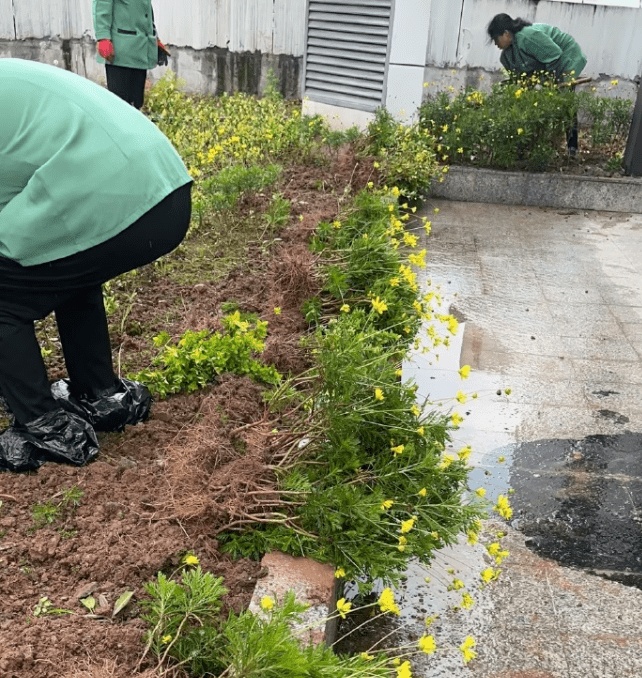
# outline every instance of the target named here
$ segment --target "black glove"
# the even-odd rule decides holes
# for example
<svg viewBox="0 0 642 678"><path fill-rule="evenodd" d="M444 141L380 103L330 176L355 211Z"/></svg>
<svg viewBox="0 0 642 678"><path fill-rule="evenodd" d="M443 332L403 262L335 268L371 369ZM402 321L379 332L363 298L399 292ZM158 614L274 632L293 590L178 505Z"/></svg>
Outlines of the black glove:
<svg viewBox="0 0 642 678"><path fill-rule="evenodd" d="M168 57L171 55L161 41L157 39L157 66L168 66Z"/></svg>

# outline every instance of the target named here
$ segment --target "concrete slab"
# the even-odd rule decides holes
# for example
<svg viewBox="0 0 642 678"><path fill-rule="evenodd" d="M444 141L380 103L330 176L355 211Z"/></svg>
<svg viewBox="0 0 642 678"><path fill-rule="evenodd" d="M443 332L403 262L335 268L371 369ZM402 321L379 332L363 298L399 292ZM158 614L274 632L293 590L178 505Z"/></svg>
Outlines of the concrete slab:
<svg viewBox="0 0 642 678"><path fill-rule="evenodd" d="M431 188L432 197L460 201L491 203L501 205L531 206L638 213L642 212L642 179L638 177L602 178L568 174L515 172L465 167L452 166L443 183L435 183Z"/></svg>
<svg viewBox="0 0 642 678"><path fill-rule="evenodd" d="M642 215L629 210L625 213L564 208L555 209L432 199L424 214L433 221L433 234L419 243L429 251L423 285L440 285L445 305L460 318L461 333L436 363L431 356L413 356L404 367L404 378L416 380L420 392L461 413L465 420L453 436L453 450L472 445L470 488L484 487L491 502L509 491L515 514L510 525L493 519L485 523L487 535L506 530L501 546L512 553L501 565L500 579L480 588L478 572L489 565L488 555L465 543L440 554L434 567L443 572L428 585L412 575L400 594L407 610L415 603L441 613L433 628L440 652L418 660L413 675L426 678L602 678L642 675L641 590L621 582L640 583L642 572L642 461ZM452 569L477 601L471 611L444 609L439 595ZM467 633L476 638L478 658L464 666L455 649ZM415 639L422 631L407 618L399 637ZM460 406L452 397L458 389L479 395ZM471 377L463 383L456 372L463 363L472 365ZM502 184L502 192L515 199L510 185Z"/></svg>
<svg viewBox="0 0 642 678"><path fill-rule="evenodd" d="M281 602L289 591L294 591L297 601L309 604L308 610L302 614L301 624L295 625L293 630L301 639L305 643L317 644L323 641L329 645L335 641L338 624L336 612L337 592L337 580L334 575L334 568L329 565L318 563L306 558L299 558L278 552L271 552L263 557L261 564L266 572L266 576L258 580L248 609L256 614L264 615L261 605L262 598L268 597L277 602Z"/></svg>

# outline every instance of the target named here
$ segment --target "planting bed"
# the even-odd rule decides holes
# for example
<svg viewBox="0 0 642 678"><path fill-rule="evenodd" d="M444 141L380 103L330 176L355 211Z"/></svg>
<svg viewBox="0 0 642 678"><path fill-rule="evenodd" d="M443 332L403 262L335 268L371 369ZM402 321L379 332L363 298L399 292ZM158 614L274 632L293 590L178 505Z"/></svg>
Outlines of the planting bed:
<svg viewBox="0 0 642 678"><path fill-rule="evenodd" d="M151 675L156 660L149 655L139 667L146 624L140 619L143 585L161 571L168 575L175 571L187 551L197 556L204 569L224 578L226 609L244 610L261 573L259 563L247 560L232 561L218 549L217 536L233 516L243 515L244 493L255 484L270 483L266 469L279 424L267 411L260 386L244 377L221 375L217 382L195 394L173 396L154 404L149 421L118 434L102 435L99 458L84 468L47 463L34 474L0 474L0 675L6 678L95 677ZM188 284L175 282L194 265L184 251L167 259L173 265L145 267L134 279L136 295L127 307L123 302L111 317L114 364L128 374L149 366L153 336L164 330L176 338L185 330L220 329L221 303L231 301L269 323L264 359L283 373L298 373L308 365L298 340L308 329L300 311L302 302L316 291L315 262L306 244L319 221L334 218L345 185L359 190L369 181L372 164L360 164L349 151L330 156L326 165L286 168L279 190L291 204L290 222L278 234L272 231L247 243L246 263L221 276L218 262L226 258L225 240L211 258L211 274ZM253 196L240 206L248 218L266 208L270 196ZM55 349L48 360L52 380L66 375ZM115 601L126 591L134 591L130 602L113 617ZM80 600L91 595L97 603L92 615Z"/></svg>

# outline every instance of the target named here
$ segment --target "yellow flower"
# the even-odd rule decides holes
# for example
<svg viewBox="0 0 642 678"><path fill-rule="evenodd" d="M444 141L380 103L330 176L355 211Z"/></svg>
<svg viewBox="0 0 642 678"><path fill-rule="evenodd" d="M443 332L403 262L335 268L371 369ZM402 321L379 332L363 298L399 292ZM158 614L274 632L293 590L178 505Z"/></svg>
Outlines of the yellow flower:
<svg viewBox="0 0 642 678"><path fill-rule="evenodd" d="M413 415L417 417L419 416L421 412L417 405L415 404L411 407L411 411Z"/></svg>
<svg viewBox="0 0 642 678"><path fill-rule="evenodd" d="M380 314L387 310L387 305L384 300L383 302L378 296L371 300L371 303L375 311Z"/></svg>
<svg viewBox="0 0 642 678"><path fill-rule="evenodd" d="M400 615L400 611L395 602L393 593L390 588L385 588L382 592L377 602L379 606L381 612L391 612L397 615Z"/></svg>
<svg viewBox="0 0 642 678"><path fill-rule="evenodd" d="M444 124L441 129L445 134L448 130L448 124Z"/></svg>
<svg viewBox="0 0 642 678"><path fill-rule="evenodd" d="M274 307L274 314L276 315L280 315L281 313L281 308L279 307Z"/></svg>
<svg viewBox="0 0 642 678"><path fill-rule="evenodd" d="M470 609L474 604L474 600L471 595L467 592L463 592L462 596L462 600L460 604L462 608L466 609Z"/></svg>
<svg viewBox="0 0 642 678"><path fill-rule="evenodd" d="M410 665L410 661L404 661L401 665L397 667L397 678L412 678L412 674Z"/></svg>
<svg viewBox="0 0 642 678"><path fill-rule="evenodd" d="M368 652L363 652L361 653L360 654L361 658L366 661L372 661L374 658L374 656L367 653Z"/></svg>
<svg viewBox="0 0 642 678"><path fill-rule="evenodd" d="M195 566L199 564L199 558L192 554L187 554L183 559L183 563L188 566Z"/></svg>
<svg viewBox="0 0 642 678"><path fill-rule="evenodd" d="M498 554L501 548L500 544L497 542L495 542L488 545L487 548L489 555L494 556Z"/></svg>
<svg viewBox="0 0 642 678"><path fill-rule="evenodd" d="M261 608L265 611L269 611L273 609L274 605L274 603L273 599L268 596L266 596L261 599L260 604Z"/></svg>
<svg viewBox="0 0 642 678"><path fill-rule="evenodd" d="M521 88L515 91L515 98L520 98L523 92L523 91Z"/></svg>
<svg viewBox="0 0 642 678"><path fill-rule="evenodd" d="M429 655L435 652L436 648L436 644L433 636L431 635L429 636L423 636L419 639L418 644L420 650L425 653Z"/></svg>
<svg viewBox="0 0 642 678"><path fill-rule="evenodd" d="M417 518L418 517L414 516L407 520L402 522L400 530L402 534L408 533L413 528Z"/></svg>
<svg viewBox="0 0 642 678"><path fill-rule="evenodd" d="M455 578L451 584L448 588L450 590L459 590L464 588L464 584L462 580Z"/></svg>
<svg viewBox="0 0 642 678"><path fill-rule="evenodd" d="M458 427L463 421L463 417L457 413L455 411L451 417L452 424L456 427Z"/></svg>
<svg viewBox="0 0 642 678"><path fill-rule="evenodd" d="M380 163L375 161L373 164L373 166L376 170L377 169L380 167Z"/></svg>
<svg viewBox="0 0 642 678"><path fill-rule="evenodd" d="M427 489L424 487L418 492L419 496L424 497L426 497L427 493Z"/></svg>
<svg viewBox="0 0 642 678"><path fill-rule="evenodd" d="M501 455L503 456L498 457L498 462L500 463L504 463L506 460L505 456Z"/></svg>
<svg viewBox="0 0 642 678"><path fill-rule="evenodd" d="M411 234L406 232L403 237L404 241L405 244L410 247L415 247L417 244L417 237Z"/></svg>
<svg viewBox="0 0 642 678"><path fill-rule="evenodd" d="M424 436L425 431L423 426L419 426L416 431L418 435L423 436Z"/></svg>
<svg viewBox="0 0 642 678"><path fill-rule="evenodd" d="M437 207L433 209L434 214L438 214L440 211L441 210Z"/></svg>
<svg viewBox="0 0 642 678"><path fill-rule="evenodd" d="M492 580L497 578L499 571L495 570L491 567L484 569L480 574L481 578L485 583L489 583Z"/></svg>
<svg viewBox="0 0 642 678"><path fill-rule="evenodd" d="M165 635L161 638L161 643L163 644L167 644L172 640L172 636L169 634Z"/></svg>
<svg viewBox="0 0 642 678"><path fill-rule="evenodd" d="M352 606L351 602L346 602L345 598L342 598L337 601L337 610L342 618L345 619L347 614L350 610Z"/></svg>
<svg viewBox="0 0 642 678"><path fill-rule="evenodd" d="M402 536L399 537L398 542L398 547L397 547L399 551L404 552L408 543L408 541L406 537L402 535Z"/></svg>
<svg viewBox="0 0 642 678"><path fill-rule="evenodd" d="M465 379L467 379L469 375L471 370L470 365L465 365L460 368L458 372L460 376L460 378Z"/></svg>
<svg viewBox="0 0 642 678"><path fill-rule="evenodd" d="M394 504L393 500L385 500L381 505L381 509L384 510L386 510L393 506L393 502Z"/></svg>
<svg viewBox="0 0 642 678"><path fill-rule="evenodd" d="M457 149L457 153L462 154L463 154L464 150L463 147L458 147Z"/></svg>
<svg viewBox="0 0 642 678"><path fill-rule="evenodd" d="M342 578L346 576L345 570L343 568L339 568L335 571L334 575L336 579Z"/></svg>
<svg viewBox="0 0 642 678"><path fill-rule="evenodd" d="M507 550L502 550L496 555L495 560L496 564L501 564L503 560L504 559L510 555L509 551Z"/></svg>
<svg viewBox="0 0 642 678"><path fill-rule="evenodd" d="M469 530L467 533L467 542L472 545L476 544L478 541L478 537L479 539L477 532L473 531L474 530Z"/></svg>
<svg viewBox="0 0 642 678"><path fill-rule="evenodd" d="M481 487L476 490L475 489L475 493L478 497L482 498L484 497L486 493L486 489L482 487Z"/></svg>
<svg viewBox="0 0 642 678"><path fill-rule="evenodd" d="M459 403L464 404L467 400L467 395L465 394L460 390L459 390L456 395L456 399Z"/></svg>
<svg viewBox="0 0 642 678"><path fill-rule="evenodd" d="M395 457L398 455L403 453L404 449L404 445L399 445L391 448L392 453L393 452Z"/></svg>
<svg viewBox="0 0 642 678"><path fill-rule="evenodd" d="M397 277L394 277L390 279L389 282L392 287L396 287L399 285L400 281L401 280Z"/></svg>
<svg viewBox="0 0 642 678"><path fill-rule="evenodd" d="M335 229L340 229L341 227L341 222L338 220L336 220L332 222L332 224Z"/></svg>
<svg viewBox="0 0 642 678"><path fill-rule="evenodd" d="M424 224L425 233L430 234L432 225L431 221L426 221Z"/></svg>
<svg viewBox="0 0 642 678"><path fill-rule="evenodd" d="M475 640L471 636L467 636L463 644L458 648L462 651L463 659L464 663L467 663L476 657L476 653L472 649L476 644Z"/></svg>
<svg viewBox="0 0 642 678"><path fill-rule="evenodd" d="M343 304L340 309L340 311L344 313L348 313L350 310L350 306L347 304Z"/></svg>
<svg viewBox="0 0 642 678"><path fill-rule="evenodd" d="M410 263L421 268L425 268L425 257L427 252L426 249L422 249L419 253L415 254L411 254L407 257Z"/></svg>
<svg viewBox="0 0 642 678"><path fill-rule="evenodd" d="M619 81L616 79L615 79L611 81L611 85L616 86L618 85Z"/></svg>
<svg viewBox="0 0 642 678"><path fill-rule="evenodd" d="M371 189L375 186L374 185L372 181L371 181L367 183L367 187Z"/></svg>
<svg viewBox="0 0 642 678"><path fill-rule="evenodd" d="M439 468L443 470L447 468L455 461L455 457L452 455L445 455L442 460L438 467Z"/></svg>
<svg viewBox="0 0 642 678"><path fill-rule="evenodd" d="M513 512L508 500L504 495L499 495L496 504L493 509L508 521L512 516Z"/></svg>
<svg viewBox="0 0 642 678"><path fill-rule="evenodd" d="M517 131L518 135L522 135L523 134L523 130L524 129L520 128L519 127Z"/></svg>
<svg viewBox="0 0 642 678"><path fill-rule="evenodd" d="M396 371L395 369L395 374L397 377L401 377L403 373L402 369L397 369Z"/></svg>
<svg viewBox="0 0 642 678"><path fill-rule="evenodd" d="M463 448L457 453L458 458L463 461L468 459L469 458L471 453L472 453L472 449L470 445L468 445Z"/></svg>
<svg viewBox="0 0 642 678"><path fill-rule="evenodd" d="M376 388L375 391L375 399L381 401L385 400L384 399L384 395L382 389L378 388Z"/></svg>

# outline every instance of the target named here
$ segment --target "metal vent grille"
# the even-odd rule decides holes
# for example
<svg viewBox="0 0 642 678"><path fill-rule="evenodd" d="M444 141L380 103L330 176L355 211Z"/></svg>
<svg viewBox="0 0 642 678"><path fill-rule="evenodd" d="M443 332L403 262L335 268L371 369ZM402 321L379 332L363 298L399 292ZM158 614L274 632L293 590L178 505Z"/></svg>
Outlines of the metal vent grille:
<svg viewBox="0 0 642 678"><path fill-rule="evenodd" d="M385 75L393 0L309 0L308 13L304 95L312 100L372 112L383 104Z"/></svg>

